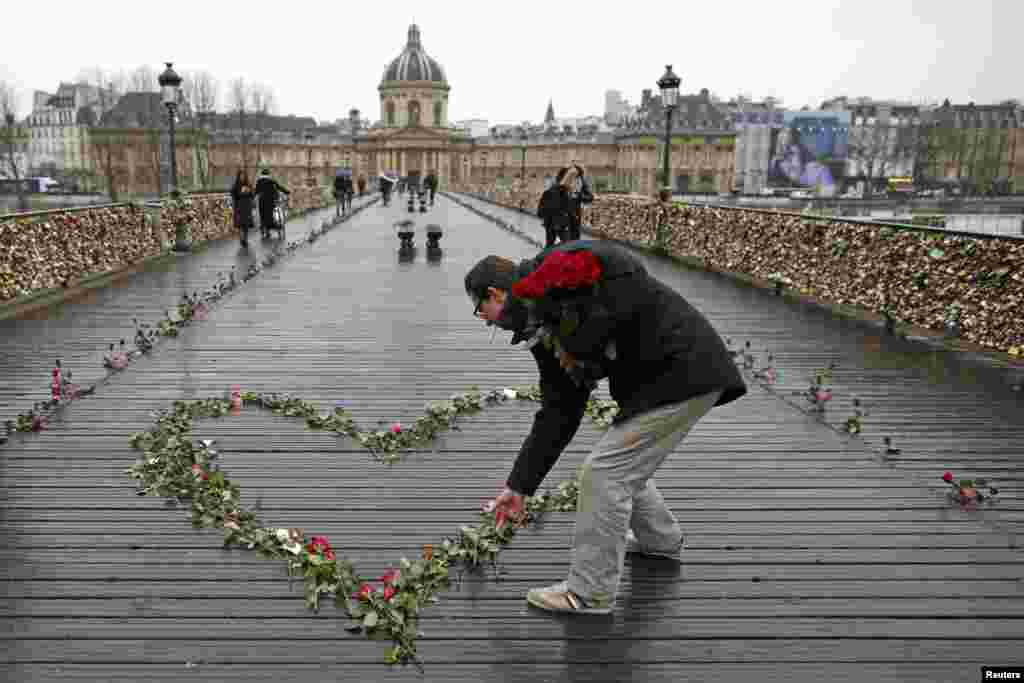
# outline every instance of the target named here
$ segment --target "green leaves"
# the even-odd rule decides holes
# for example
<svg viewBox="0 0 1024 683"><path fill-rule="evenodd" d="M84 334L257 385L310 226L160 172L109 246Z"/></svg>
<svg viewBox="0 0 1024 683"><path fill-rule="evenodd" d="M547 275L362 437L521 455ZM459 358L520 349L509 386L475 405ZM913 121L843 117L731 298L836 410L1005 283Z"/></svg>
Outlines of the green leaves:
<svg viewBox="0 0 1024 683"><path fill-rule="evenodd" d="M460 527L458 539L446 539L438 546L427 546L422 560L400 559L400 571L382 577L384 588L376 590L354 572L350 562L327 552L326 539L316 537L307 545L302 530L262 527L253 512L242 507L240 488L210 462L216 455L212 441L192 442L192 421L197 418L223 417L231 413L231 401L222 397L174 402L171 409L155 412L156 427L131 436L132 447L143 452L142 460L126 470L131 478L140 481L141 493L190 500L193 526L224 529L224 546L256 550L261 556L287 560L289 576L302 576L306 607L318 611L322 595L331 595L356 623L348 629L375 639L390 639L395 645L384 654L386 663L419 665L416 658L417 616L421 608L437 601L436 594L448 586L451 567L471 571L495 562L499 551L511 541L518 529L538 520L547 512L569 512L576 508L579 487L575 481L561 483L556 491L525 499L525 519L497 527L494 513L483 513L480 525ZM482 395L477 388L430 406L410 430L361 432L340 406L331 414L321 414L315 405L290 396L242 392L243 405L263 407L283 416L302 418L308 427L351 436L382 454L397 458L401 449L426 443L439 432L453 426L458 416L511 400L541 401L540 389L536 386L497 390ZM619 409L613 401L590 401L587 412L599 425L611 420Z"/></svg>

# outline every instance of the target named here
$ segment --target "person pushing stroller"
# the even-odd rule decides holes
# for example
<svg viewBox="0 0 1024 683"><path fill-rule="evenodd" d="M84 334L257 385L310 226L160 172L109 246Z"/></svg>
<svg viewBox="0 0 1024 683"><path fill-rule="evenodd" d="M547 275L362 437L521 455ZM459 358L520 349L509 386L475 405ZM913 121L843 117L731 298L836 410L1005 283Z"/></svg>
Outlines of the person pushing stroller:
<svg viewBox="0 0 1024 683"><path fill-rule="evenodd" d="M290 195L290 191L271 177L269 169L262 169L255 186L254 193L257 197L260 217L261 236L267 238L271 229L279 229L283 226L277 226L274 216L274 209L278 198L280 194Z"/></svg>

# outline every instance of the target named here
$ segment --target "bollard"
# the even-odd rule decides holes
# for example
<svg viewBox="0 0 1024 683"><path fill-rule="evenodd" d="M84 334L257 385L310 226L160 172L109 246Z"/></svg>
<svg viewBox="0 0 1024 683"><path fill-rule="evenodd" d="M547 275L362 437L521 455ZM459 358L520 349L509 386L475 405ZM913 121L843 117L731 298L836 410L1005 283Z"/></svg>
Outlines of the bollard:
<svg viewBox="0 0 1024 683"><path fill-rule="evenodd" d="M411 220L404 220L396 223L397 230L397 234L400 240L400 249L405 250L411 249L414 245L415 223Z"/></svg>
<svg viewBox="0 0 1024 683"><path fill-rule="evenodd" d="M427 244L428 248L435 249L439 247L439 242L443 235L441 226L434 224L429 224L427 227Z"/></svg>

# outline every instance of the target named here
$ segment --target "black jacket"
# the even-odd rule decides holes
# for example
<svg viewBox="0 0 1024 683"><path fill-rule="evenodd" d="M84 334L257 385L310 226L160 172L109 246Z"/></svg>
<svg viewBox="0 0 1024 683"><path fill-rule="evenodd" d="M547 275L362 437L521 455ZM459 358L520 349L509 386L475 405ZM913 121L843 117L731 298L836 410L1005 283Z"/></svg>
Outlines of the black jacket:
<svg viewBox="0 0 1024 683"><path fill-rule="evenodd" d="M277 199L279 193L290 194L290 191L275 180L268 176L261 176L257 181L254 191L258 198L261 207L273 207Z"/></svg>
<svg viewBox="0 0 1024 683"><path fill-rule="evenodd" d="M253 227L253 202L254 196L251 188L245 191L242 190L240 183L236 180L232 187L230 192L233 202L235 221L236 227Z"/></svg>
<svg viewBox="0 0 1024 683"><path fill-rule="evenodd" d="M646 273L644 266L625 248L603 241L581 240L545 250L534 259L519 264L519 278L536 268L546 255L554 251L570 252L582 249L590 250L601 263L603 284L590 313L571 336L563 339L563 347L583 362L601 363L607 372L611 396L620 406L616 424L659 406L684 401L717 390L723 391L717 405L724 405L746 394L746 386L722 339L707 320L678 293ZM529 435L525 440L507 482L510 489L532 496L578 429L590 391L577 386L542 343L531 348L538 366L543 399ZM610 342L614 342L615 358L610 360L605 353Z"/></svg>
<svg viewBox="0 0 1024 683"><path fill-rule="evenodd" d="M542 193L538 206L537 214L541 219L545 228L558 230L571 227L575 218L575 207L569 192L556 182Z"/></svg>
<svg viewBox="0 0 1024 683"><path fill-rule="evenodd" d="M351 177L345 176L336 176L334 182L334 193L336 197L340 195L352 193L353 190Z"/></svg>

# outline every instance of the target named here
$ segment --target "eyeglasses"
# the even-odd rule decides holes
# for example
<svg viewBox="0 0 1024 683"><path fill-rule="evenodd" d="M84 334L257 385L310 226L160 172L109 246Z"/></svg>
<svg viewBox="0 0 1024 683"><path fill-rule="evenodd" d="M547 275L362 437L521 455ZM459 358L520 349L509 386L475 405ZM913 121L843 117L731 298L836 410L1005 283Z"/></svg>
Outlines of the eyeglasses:
<svg viewBox="0 0 1024 683"><path fill-rule="evenodd" d="M483 297L475 293L471 295L474 305L473 316L479 316L481 306L489 297L489 293L485 293Z"/></svg>

